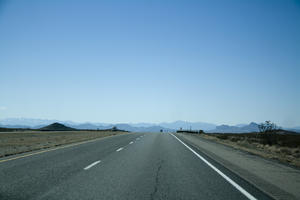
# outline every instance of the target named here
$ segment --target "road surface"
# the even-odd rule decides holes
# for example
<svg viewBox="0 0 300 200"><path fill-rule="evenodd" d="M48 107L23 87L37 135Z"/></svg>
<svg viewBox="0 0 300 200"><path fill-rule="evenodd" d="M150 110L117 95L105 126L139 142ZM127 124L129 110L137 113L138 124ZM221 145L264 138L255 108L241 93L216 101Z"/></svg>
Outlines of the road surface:
<svg viewBox="0 0 300 200"><path fill-rule="evenodd" d="M270 199L270 197L217 163L191 147L175 135L167 133L135 133L106 138L85 143L31 155L33 153L7 158L0 159L0 200L11 199L21 200L34 199L71 199L118 199L122 200L165 199L232 199Z"/></svg>

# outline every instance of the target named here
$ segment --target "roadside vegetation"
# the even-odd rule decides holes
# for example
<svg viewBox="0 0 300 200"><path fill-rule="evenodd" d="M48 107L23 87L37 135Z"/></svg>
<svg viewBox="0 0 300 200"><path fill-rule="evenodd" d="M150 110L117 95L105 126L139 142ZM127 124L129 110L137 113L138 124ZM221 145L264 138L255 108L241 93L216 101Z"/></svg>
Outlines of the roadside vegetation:
<svg viewBox="0 0 300 200"><path fill-rule="evenodd" d="M126 132L114 131L18 131L16 132L0 132L0 157L1 157L37 150L55 147L63 145L85 141L119 134L123 134Z"/></svg>
<svg viewBox="0 0 300 200"><path fill-rule="evenodd" d="M260 133L254 133L232 134L225 134L215 133L198 135L207 139L208 139L239 149L267 158L275 159L292 165L300 167L300 134L293 132L281 130L274 130L274 131L262 134Z"/></svg>
<svg viewBox="0 0 300 200"><path fill-rule="evenodd" d="M193 134L197 137L202 137L220 143L230 146L237 149L246 151L267 158L275 159L295 166L300 167L300 134L290 131L283 130L277 127L276 124L266 121L265 123L261 123L258 128L259 128L260 132L244 133L236 134L238 133L213 133Z"/></svg>
<svg viewBox="0 0 300 200"><path fill-rule="evenodd" d="M71 128L58 123L55 123L39 129L27 129L5 128L0 128L0 157L2 157L31 151L38 150L55 147L68 144L86 141L109 136L126 133L126 131L119 130L115 126L111 129L103 130L80 130Z"/></svg>

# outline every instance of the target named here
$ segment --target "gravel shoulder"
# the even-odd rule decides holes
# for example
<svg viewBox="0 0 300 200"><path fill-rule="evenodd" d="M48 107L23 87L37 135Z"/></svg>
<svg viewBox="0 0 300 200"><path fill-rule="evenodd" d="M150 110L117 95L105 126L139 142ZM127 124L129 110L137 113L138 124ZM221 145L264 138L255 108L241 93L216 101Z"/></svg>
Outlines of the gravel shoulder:
<svg viewBox="0 0 300 200"><path fill-rule="evenodd" d="M284 164L272 159L264 158L258 155L224 144L222 144L217 141L210 140L201 136L181 133L177 135L182 138L188 143L192 145L210 157L238 175L254 185L275 199L300 199L300 170L294 167Z"/></svg>

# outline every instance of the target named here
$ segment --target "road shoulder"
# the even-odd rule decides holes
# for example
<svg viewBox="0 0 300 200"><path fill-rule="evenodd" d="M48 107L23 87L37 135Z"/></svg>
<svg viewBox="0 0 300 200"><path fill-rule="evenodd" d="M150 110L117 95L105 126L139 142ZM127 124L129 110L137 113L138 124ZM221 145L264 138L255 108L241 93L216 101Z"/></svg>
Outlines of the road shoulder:
<svg viewBox="0 0 300 200"><path fill-rule="evenodd" d="M296 169L272 160L262 158L258 156L242 151L233 148L225 145L208 140L198 136L187 134L175 134L186 142L199 150L231 171L257 187L275 199L300 199L299 185L300 181L300 170Z"/></svg>

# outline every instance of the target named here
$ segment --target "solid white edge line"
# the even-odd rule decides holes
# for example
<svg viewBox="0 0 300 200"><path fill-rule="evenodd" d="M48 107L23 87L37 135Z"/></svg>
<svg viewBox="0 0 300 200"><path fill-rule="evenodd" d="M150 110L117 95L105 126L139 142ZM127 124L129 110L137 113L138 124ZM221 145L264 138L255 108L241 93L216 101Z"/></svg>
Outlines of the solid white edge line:
<svg viewBox="0 0 300 200"><path fill-rule="evenodd" d="M87 170L101 162L100 160L98 161L97 161L91 164L84 168L84 170Z"/></svg>
<svg viewBox="0 0 300 200"><path fill-rule="evenodd" d="M192 149L178 138L175 135L171 134L174 137L188 149L192 152L199 158L215 171L220 175L227 181L232 185L239 191L249 199L252 200L258 200L235 182L218 169L209 162L204 158Z"/></svg>
<svg viewBox="0 0 300 200"><path fill-rule="evenodd" d="M118 152L124 149L122 147L116 150Z"/></svg>

